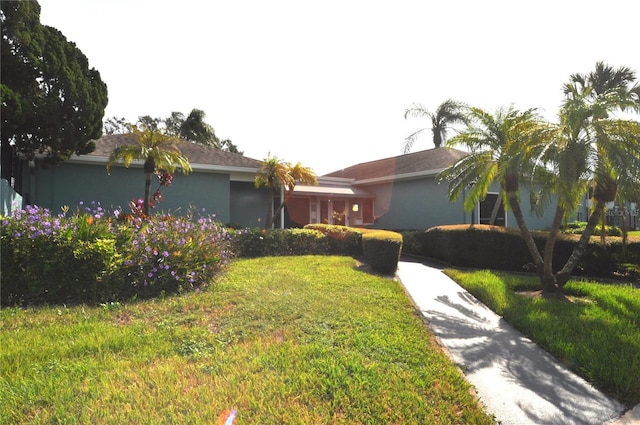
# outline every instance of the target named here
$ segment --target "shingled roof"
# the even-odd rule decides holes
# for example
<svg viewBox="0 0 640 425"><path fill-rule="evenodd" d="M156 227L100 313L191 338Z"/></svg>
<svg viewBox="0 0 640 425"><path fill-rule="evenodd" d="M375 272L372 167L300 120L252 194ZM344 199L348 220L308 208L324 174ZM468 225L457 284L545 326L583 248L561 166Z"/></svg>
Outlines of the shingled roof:
<svg viewBox="0 0 640 425"><path fill-rule="evenodd" d="M356 183L360 181L392 179L433 173L434 174L446 168L465 156L468 155L468 152L450 148L441 147L373 161L354 165L347 168L326 174L325 177L334 177L354 179Z"/></svg>
<svg viewBox="0 0 640 425"><path fill-rule="evenodd" d="M260 167L262 162L242 155L221 150L199 144L188 142L184 142L179 146L182 153L188 158L192 168L198 168L197 165L246 168L256 169ZM116 134L114 135L106 135L95 141L97 146L94 151L87 155L91 157L104 157L108 158L116 147L124 145L137 143L134 134Z"/></svg>

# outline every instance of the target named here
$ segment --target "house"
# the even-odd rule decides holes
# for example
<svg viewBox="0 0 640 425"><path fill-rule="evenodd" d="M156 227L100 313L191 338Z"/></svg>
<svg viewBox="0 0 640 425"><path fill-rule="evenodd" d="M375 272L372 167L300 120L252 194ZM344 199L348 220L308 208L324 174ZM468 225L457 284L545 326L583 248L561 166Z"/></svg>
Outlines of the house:
<svg viewBox="0 0 640 425"><path fill-rule="evenodd" d="M496 206L494 224L514 227L517 223L511 213L505 211L503 204L496 205L496 201L500 200L497 185L473 212L464 212L462 198L455 202L450 202L447 196L448 184L437 180L437 175L443 170L468 154L464 151L441 147L358 164L318 177L318 187L297 186L287 199L289 220L285 217L286 225L302 225L308 223L324 223L400 230L405 229L422 229L445 224L489 224ZM551 212L543 216L539 217L532 213L525 218L531 229L541 229L551 226ZM529 195L524 189L520 200L525 214L529 211Z"/></svg>
<svg viewBox="0 0 640 425"><path fill-rule="evenodd" d="M515 226L515 219L500 205L495 209L499 190L490 193L472 213L463 211L463 198L451 203L447 197L448 184L436 180L438 173L467 154L463 151L441 147L358 164L318 177L318 186L296 185L293 191L277 194L276 206L284 199L286 205L277 220L276 227L301 227L309 223L322 223L390 229L425 229L436 225L469 223L489 223L492 216L496 225ZM161 188L164 198L154 210L183 215L192 207L215 215L220 222L241 227L262 227L268 204L268 190L254 187L254 179L262 161L192 143L186 143L180 147L192 165L192 173L186 176L176 172L171 186ZM132 163L130 168L115 164L108 175L106 168L108 157L117 146L136 142L130 135L107 135L96 141L96 151L86 155L75 156L61 164L44 169L24 167L23 203L38 205L56 211L65 206L73 208L83 202L99 201L103 208L122 208L127 211L129 201L142 197L145 181L141 161ZM552 220L548 213L540 218L534 215L525 218L531 229L548 228ZM523 211L528 212L528 193L521 195ZM153 181L151 191L155 191L159 184Z"/></svg>
<svg viewBox="0 0 640 425"><path fill-rule="evenodd" d="M153 210L184 215L191 207L209 214L215 214L218 221L243 227L257 227L266 217L268 193L265 189L256 189L254 185L255 174L262 161L193 143L184 143L180 149L189 160L193 171L188 176L177 172L170 187L161 187L164 198ZM86 205L93 201L100 202L102 207L112 209L120 207L127 211L129 202L143 196L145 179L141 161L134 161L128 169L119 164L114 165L108 175L106 168L108 157L118 145L137 143L130 135L105 135L96 142L96 148L91 154L75 156L60 164L43 169L34 167L26 170L23 177L23 196L25 204L33 204L48 208L55 212L66 206L74 208L82 202ZM152 193L159 187L154 178L150 189Z"/></svg>

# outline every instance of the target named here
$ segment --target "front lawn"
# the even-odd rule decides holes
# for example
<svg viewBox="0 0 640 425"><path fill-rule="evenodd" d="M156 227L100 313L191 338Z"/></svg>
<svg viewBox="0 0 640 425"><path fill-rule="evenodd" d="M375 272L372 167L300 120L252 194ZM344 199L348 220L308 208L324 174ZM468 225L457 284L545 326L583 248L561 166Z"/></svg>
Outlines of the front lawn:
<svg viewBox="0 0 640 425"><path fill-rule="evenodd" d="M125 424L216 424L224 411L237 410L237 424L351 424L355 423L490 424L493 420L483 412L460 371L448 360L420 319L398 282L368 274L358 268L353 258L304 256L234 260L225 276L206 290L154 300L75 307L7 308L0 311L2 349L0 353L0 415L6 423Z"/></svg>
<svg viewBox="0 0 640 425"><path fill-rule="evenodd" d="M531 292L540 288L538 277L485 270L475 271L464 271L449 269L446 273L509 323L597 387L622 402L631 406L640 402L640 289L629 285L617 285L583 281L570 281L564 289L571 302L545 299L532 296Z"/></svg>

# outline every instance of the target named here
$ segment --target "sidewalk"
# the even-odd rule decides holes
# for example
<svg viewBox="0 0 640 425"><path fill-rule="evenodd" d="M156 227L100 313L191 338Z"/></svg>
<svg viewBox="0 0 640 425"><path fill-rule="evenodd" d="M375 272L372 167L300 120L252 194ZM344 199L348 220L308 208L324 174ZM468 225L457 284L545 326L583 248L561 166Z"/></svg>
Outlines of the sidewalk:
<svg viewBox="0 0 640 425"><path fill-rule="evenodd" d="M476 390L488 413L495 415L497 422L504 425L589 424L597 425L610 424L623 425L635 423L633 418L635 410L620 418L625 409L623 405L601 393L581 378L567 370L563 365L518 332L443 273L436 265L404 256L400 261L397 274L410 297L431 329Z"/></svg>

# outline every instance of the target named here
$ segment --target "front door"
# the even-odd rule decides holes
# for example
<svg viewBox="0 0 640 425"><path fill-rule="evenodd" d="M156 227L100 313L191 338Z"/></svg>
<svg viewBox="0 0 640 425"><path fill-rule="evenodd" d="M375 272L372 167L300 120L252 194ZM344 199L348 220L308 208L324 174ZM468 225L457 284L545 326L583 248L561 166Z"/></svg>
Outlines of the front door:
<svg viewBox="0 0 640 425"><path fill-rule="evenodd" d="M342 225L346 225L346 202L338 200L328 200L320 200L320 223L329 224Z"/></svg>
<svg viewBox="0 0 640 425"><path fill-rule="evenodd" d="M346 225L346 201L332 201L333 217L333 224L338 225Z"/></svg>

